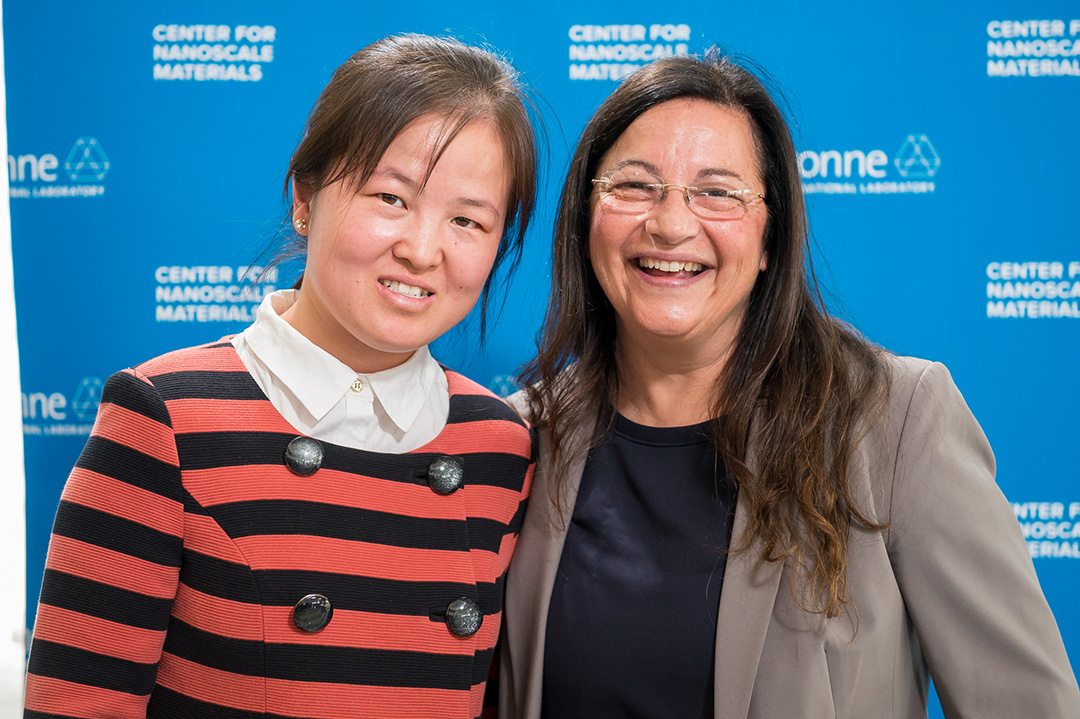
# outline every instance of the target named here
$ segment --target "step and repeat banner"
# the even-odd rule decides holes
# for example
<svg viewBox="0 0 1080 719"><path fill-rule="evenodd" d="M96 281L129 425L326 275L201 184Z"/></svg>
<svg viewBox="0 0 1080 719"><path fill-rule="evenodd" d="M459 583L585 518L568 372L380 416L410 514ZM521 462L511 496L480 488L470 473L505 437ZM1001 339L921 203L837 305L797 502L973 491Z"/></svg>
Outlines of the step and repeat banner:
<svg viewBox="0 0 1080 719"><path fill-rule="evenodd" d="M747 56L774 75L791 108L815 244L816 269L831 306L874 340L896 351L946 362L995 448L1000 486L1012 503L1073 661L1080 667L1080 474L1075 460L1080 399L1080 247L1076 225L1080 136L1080 4L1060 2L915 3L880 9L860 3L737 3L716 7L630 2L589 5L559 0L537 8L415 1L406 7L327 0L304 9L278 0L221 3L200 1L111 5L96 3L6 3L4 9L10 195L27 479L28 622L32 623L52 518L61 489L94 421L103 382L112 372L173 348L211 341L244 328L264 294L293 282L286 269L262 272L286 215L281 193L288 158L299 138L306 114L332 71L354 51L383 35L406 31L449 35L504 50L535 91L546 122L549 152L541 210L517 276L502 295L501 314L481 353L469 328L452 333L435 346L435 356L502 394L512 390L515 371L531 355L547 292L552 211L570 151L589 114L623 76L652 59L699 51L713 44Z"/></svg>

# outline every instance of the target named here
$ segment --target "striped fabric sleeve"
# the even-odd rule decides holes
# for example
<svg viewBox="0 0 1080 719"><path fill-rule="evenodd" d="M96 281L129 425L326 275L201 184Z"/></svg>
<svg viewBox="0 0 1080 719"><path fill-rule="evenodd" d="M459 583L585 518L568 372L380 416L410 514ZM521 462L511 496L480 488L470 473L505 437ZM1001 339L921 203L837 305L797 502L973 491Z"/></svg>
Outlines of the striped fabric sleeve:
<svg viewBox="0 0 1080 719"><path fill-rule="evenodd" d="M145 717L178 583L183 531L182 487L176 447L167 408L150 381L131 369L112 376L105 385L95 427L63 491L51 537L29 661L24 717Z"/></svg>

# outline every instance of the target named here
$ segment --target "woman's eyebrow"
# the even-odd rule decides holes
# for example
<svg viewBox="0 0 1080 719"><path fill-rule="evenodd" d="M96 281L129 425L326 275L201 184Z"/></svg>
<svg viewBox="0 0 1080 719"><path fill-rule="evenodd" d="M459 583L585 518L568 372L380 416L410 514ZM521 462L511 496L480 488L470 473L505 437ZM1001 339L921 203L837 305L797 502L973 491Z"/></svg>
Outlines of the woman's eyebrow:
<svg viewBox="0 0 1080 719"><path fill-rule="evenodd" d="M640 167L650 173L658 177L660 176L659 169L654 165L647 161L639 159L626 159L616 164L611 171L618 170L630 166Z"/></svg>
<svg viewBox="0 0 1080 719"><path fill-rule="evenodd" d="M411 188L418 188L419 184L416 180L403 172L394 168L377 169L371 176L383 176L395 179Z"/></svg>
<svg viewBox="0 0 1080 719"><path fill-rule="evenodd" d="M697 179L701 179L723 177L736 179L742 182L748 182L737 172L728 168L718 167L710 167L700 170L697 174ZM612 168L612 171L622 169L629 166L639 167L650 173L657 177L661 177L659 169L651 163L645 160L634 158L621 161Z"/></svg>
<svg viewBox="0 0 1080 719"><path fill-rule="evenodd" d="M497 217L502 217L502 212L495 205L488 201L476 198L462 197L456 198L456 203L467 206L479 208L490 212Z"/></svg>
<svg viewBox="0 0 1080 719"><path fill-rule="evenodd" d="M746 183L746 180L738 172L725 168L706 168L699 171L697 177L700 178L727 177L737 179Z"/></svg>

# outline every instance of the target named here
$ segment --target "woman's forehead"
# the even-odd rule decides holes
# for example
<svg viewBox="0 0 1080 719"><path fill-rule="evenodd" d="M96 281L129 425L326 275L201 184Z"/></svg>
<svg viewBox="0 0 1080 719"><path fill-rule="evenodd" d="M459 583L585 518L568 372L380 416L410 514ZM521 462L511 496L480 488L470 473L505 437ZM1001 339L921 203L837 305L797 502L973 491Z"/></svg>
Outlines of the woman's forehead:
<svg viewBox="0 0 1080 719"><path fill-rule="evenodd" d="M682 177L704 175L737 175L750 181L761 180L756 142L749 117L745 111L698 98L680 98L656 105L643 113L632 122L601 159L600 172L606 172L618 167L634 166L651 170L654 174L677 173Z"/></svg>

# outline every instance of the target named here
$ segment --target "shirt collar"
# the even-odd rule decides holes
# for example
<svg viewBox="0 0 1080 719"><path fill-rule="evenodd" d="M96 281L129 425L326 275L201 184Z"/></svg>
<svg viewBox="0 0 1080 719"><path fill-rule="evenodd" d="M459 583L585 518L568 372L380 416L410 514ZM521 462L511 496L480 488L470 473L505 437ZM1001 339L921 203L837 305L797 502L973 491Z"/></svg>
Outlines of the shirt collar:
<svg viewBox="0 0 1080 719"><path fill-rule="evenodd" d="M442 374L442 370L425 345L415 351L407 361L396 367L364 376L377 400L390 418L399 429L406 431L410 428L426 404L428 396L437 388L436 381Z"/></svg>
<svg viewBox="0 0 1080 719"><path fill-rule="evenodd" d="M431 356L427 346L421 347L401 365L382 371L368 374L358 373L309 340L279 316L296 301L298 290L279 290L265 297L257 312L255 321L244 333L245 339L252 352L316 420L320 420L348 393L352 392L352 384L359 377L364 381L393 423L402 431L408 431L421 411L442 370Z"/></svg>

